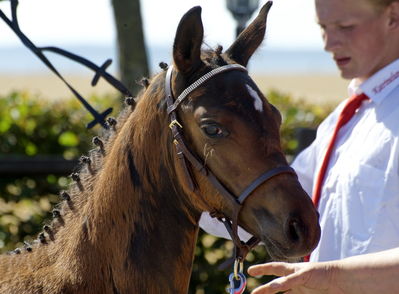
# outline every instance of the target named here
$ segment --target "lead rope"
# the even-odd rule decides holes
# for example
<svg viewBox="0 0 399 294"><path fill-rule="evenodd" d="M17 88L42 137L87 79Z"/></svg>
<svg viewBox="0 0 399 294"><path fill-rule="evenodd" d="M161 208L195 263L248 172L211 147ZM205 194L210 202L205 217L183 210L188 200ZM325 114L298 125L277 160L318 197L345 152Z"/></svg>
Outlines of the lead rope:
<svg viewBox="0 0 399 294"><path fill-rule="evenodd" d="M244 292L246 287L246 277L243 272L244 266L244 261L247 255L251 249L257 245L261 241L255 237L251 237L246 243L242 242L239 237L237 232L238 228L236 229L232 229L238 224L236 224L238 215L233 222L227 219L219 219L225 226L233 241L234 245L234 253L233 258L228 260L218 267L223 268L230 264L234 258L233 270L229 277L229 287L225 290L230 294L240 294Z"/></svg>

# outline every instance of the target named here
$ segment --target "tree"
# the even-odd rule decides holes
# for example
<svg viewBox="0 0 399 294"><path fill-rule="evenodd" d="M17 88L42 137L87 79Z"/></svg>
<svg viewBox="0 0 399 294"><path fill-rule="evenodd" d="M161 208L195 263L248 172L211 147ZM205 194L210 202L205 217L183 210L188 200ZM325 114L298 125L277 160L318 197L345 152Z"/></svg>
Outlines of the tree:
<svg viewBox="0 0 399 294"><path fill-rule="evenodd" d="M148 76L149 72L143 31L142 26L142 22L140 6L140 0L112 0L113 9L117 33L120 76L123 84L125 84L132 93L138 93L139 87L136 82L142 78Z"/></svg>

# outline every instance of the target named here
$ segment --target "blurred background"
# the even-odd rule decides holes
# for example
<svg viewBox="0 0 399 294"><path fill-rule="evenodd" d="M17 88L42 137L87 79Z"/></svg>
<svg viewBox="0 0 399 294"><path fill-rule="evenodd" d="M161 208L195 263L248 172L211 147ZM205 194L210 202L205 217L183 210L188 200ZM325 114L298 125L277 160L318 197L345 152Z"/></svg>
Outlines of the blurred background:
<svg viewBox="0 0 399 294"><path fill-rule="evenodd" d="M67 188L70 180L68 176L76 165L79 157L91 148L91 137L100 133L100 126L87 130L85 126L91 119L66 86L30 51L21 42L8 26L0 19L0 252L5 252L23 246L23 241L30 242L36 238L46 220L50 219L52 209L60 200L58 194L60 190ZM167 1L147 0L19 0L18 17L20 28L36 46L56 46L84 57L100 66L110 57L113 61L108 71L122 80L127 87L135 94L140 87L136 81L160 71L158 64L162 61L170 63L174 36L179 19L190 7L201 5L205 37L204 47L214 48L218 45L228 48L247 18L252 19L266 1L244 0L171 0ZM250 61L249 68L251 75L270 101L277 106L283 116L282 134L283 146L289 160L311 140L312 134L307 137L308 130L313 130L337 103L346 96L346 81L342 80L329 55L323 51L319 28L316 24L313 1L275 0L268 18L266 39ZM229 271L219 271L216 267L231 255L232 243L200 232L189 293L224 293ZM117 115L124 99L112 87L101 79L96 88L90 85L93 75L90 70L66 58L49 53L44 53L62 74L98 111L113 106L113 116ZM247 265L267 261L268 257L264 249L259 247L247 257ZM0 9L11 19L10 1L0 0ZM249 279L249 290L271 277L260 279ZM247 15L238 9L240 4L249 8ZM237 6L235 16L232 12L234 2Z"/></svg>
<svg viewBox="0 0 399 294"><path fill-rule="evenodd" d="M328 54L324 53L319 30L315 18L313 1L283 0L275 0L268 19L267 36L262 46L251 60L250 71L263 89L275 88L297 97L305 98L317 103L334 102L346 95L346 82L340 78L334 64ZM38 46L57 46L87 58L99 64L111 57L114 61L110 68L111 72L116 74L118 66L117 30L114 7L111 0L40 0L28 1L21 0L18 11L20 29ZM227 48L231 44L235 37L237 23L232 14L227 8L226 0L171 0L167 1L147 0L141 2L142 29L144 36L144 43L150 73L157 72L159 61L170 62L172 45L178 21L187 10L196 5L200 5L203 9L202 14L205 31L205 44L214 48L219 44ZM17 36L8 28L4 22L0 22L0 95L13 90L27 89L53 99L69 96L68 89L28 50L24 48ZM95 89L86 81L91 79L91 73L81 66L64 58L49 53L47 55L67 78L84 94L101 93L111 90L102 83ZM0 7L6 14L9 10L9 1L0 1ZM259 8L267 1L261 0L258 4ZM114 0L115 4L124 2ZM129 15L134 18L134 11ZM257 14L256 10L252 18Z"/></svg>

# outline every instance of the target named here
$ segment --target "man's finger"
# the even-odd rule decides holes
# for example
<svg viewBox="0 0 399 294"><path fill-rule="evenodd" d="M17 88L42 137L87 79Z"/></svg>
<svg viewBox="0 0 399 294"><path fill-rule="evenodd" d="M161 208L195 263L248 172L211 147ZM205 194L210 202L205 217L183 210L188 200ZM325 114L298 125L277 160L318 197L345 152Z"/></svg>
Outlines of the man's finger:
<svg viewBox="0 0 399 294"><path fill-rule="evenodd" d="M304 286L308 278L308 276L309 275L298 272L296 272L289 275L278 278L274 280L263 286L257 288L251 293L254 294L272 294L277 293L283 291L287 291L291 289L298 288Z"/></svg>
<svg viewBox="0 0 399 294"><path fill-rule="evenodd" d="M270 282L269 283L259 287L252 291L251 294L274 294L276 293L286 291L291 289L286 287L284 282L286 278L284 277L280 277L282 278L278 278Z"/></svg>
<svg viewBox="0 0 399 294"><path fill-rule="evenodd" d="M272 262L270 263L262 264L249 267L248 272L251 276L268 275L285 276L290 274L294 272L295 268L295 264L290 264L282 262Z"/></svg>

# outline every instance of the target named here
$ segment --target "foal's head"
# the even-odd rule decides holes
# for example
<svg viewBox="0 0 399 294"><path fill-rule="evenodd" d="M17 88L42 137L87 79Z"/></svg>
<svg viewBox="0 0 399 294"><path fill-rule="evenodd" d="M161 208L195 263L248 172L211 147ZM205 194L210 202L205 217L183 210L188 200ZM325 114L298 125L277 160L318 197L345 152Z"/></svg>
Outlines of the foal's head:
<svg viewBox="0 0 399 294"><path fill-rule="evenodd" d="M279 129L281 122L280 112L267 101L254 82L242 67L217 74L191 92L176 109L178 120L183 127L181 131L188 147L215 176L225 188L237 197L256 179L267 171L288 165L280 145ZM238 224L263 241L272 257L283 259L307 255L316 245L320 234L318 215L309 197L304 191L293 173L279 173L257 187L248 197L243 204L239 214ZM175 38L173 51L174 65L172 81L172 95L177 97L195 81L216 68L230 64L247 65L249 59L264 38L267 14L270 7L269 2L262 9L258 16L227 50L223 54L221 48L214 51L201 51L203 32L200 7L195 7L185 14L179 24ZM190 187L180 165L176 164L179 177L187 193L197 198L200 209L221 212L227 217L234 218L234 205L221 196L203 172L191 168L197 189L193 192Z"/></svg>

